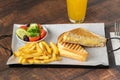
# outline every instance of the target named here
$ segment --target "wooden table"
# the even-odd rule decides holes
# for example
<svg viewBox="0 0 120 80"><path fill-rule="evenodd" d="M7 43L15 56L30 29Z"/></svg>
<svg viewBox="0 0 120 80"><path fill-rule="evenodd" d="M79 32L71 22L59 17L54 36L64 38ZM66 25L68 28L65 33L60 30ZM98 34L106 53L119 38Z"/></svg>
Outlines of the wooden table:
<svg viewBox="0 0 120 80"><path fill-rule="evenodd" d="M0 80L119 80L120 78L120 67L116 67L114 63L114 59L113 54L110 54L110 67L107 69L95 69L87 68L89 69L81 68L51 68L31 67L33 68L25 67L14 67L10 68L10 67L6 65L6 63L10 55L9 49L10 51L11 47L11 41L12 39L10 34L12 34L13 26L14 23L21 24L30 23L34 22L44 24L57 24L70 23L67 16L66 4L66 0L20 0L0 0L0 35L8 34L8 35L4 37L5 36L0 37ZM85 21L85 23L95 23L104 22L107 28L108 27L113 27L113 24L115 21L116 20L120 21L120 0L88 0L88 4L87 13Z"/></svg>

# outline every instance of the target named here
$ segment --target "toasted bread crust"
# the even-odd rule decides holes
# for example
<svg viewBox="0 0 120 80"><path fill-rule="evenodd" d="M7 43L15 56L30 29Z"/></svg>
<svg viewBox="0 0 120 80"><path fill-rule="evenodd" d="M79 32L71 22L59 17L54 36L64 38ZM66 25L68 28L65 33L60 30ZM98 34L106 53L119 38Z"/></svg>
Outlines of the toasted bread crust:
<svg viewBox="0 0 120 80"><path fill-rule="evenodd" d="M65 33L61 34L58 38L58 42L57 43L59 51L61 56L67 57L73 59L75 59L81 61L86 61L88 54L88 52L81 46L79 44L69 43L63 41L63 37Z"/></svg>

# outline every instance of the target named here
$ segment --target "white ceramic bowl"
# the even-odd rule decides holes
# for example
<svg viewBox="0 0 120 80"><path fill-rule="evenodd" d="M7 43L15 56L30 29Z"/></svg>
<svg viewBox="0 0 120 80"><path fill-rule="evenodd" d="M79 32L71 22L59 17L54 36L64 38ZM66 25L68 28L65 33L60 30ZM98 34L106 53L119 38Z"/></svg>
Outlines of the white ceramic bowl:
<svg viewBox="0 0 120 80"><path fill-rule="evenodd" d="M42 26L45 31L46 31L46 35L41 39L37 41L33 41L35 42L39 42L43 40L47 37L48 33L47 29L43 26ZM21 39L16 35L18 41L24 43L28 43L26 42L31 43L30 41L25 41ZM15 32L15 34L16 34L16 33Z"/></svg>

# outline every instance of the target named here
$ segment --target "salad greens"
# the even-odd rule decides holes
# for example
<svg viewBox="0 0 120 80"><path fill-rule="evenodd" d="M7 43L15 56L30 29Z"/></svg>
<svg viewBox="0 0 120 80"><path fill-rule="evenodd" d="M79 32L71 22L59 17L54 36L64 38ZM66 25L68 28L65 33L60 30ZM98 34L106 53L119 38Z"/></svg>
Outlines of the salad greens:
<svg viewBox="0 0 120 80"><path fill-rule="evenodd" d="M30 25L27 30L27 35L31 37L39 36L40 32L40 30L37 24L30 24Z"/></svg>

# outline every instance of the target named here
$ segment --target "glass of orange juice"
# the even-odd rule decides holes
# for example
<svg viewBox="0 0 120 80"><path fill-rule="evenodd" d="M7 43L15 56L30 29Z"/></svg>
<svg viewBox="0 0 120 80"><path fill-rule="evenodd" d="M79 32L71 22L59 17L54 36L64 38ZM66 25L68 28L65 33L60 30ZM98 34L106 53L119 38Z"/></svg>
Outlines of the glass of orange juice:
<svg viewBox="0 0 120 80"><path fill-rule="evenodd" d="M86 12L87 4L87 0L67 0L67 8L69 20L73 23L82 23L84 21Z"/></svg>

